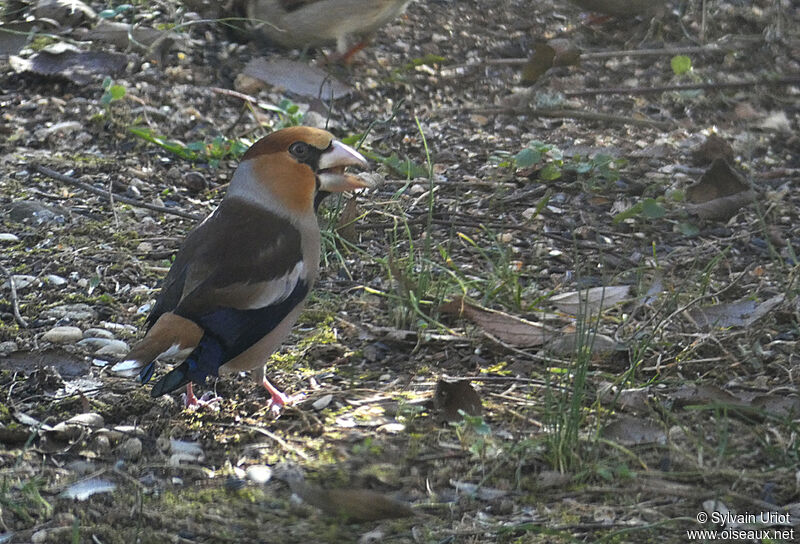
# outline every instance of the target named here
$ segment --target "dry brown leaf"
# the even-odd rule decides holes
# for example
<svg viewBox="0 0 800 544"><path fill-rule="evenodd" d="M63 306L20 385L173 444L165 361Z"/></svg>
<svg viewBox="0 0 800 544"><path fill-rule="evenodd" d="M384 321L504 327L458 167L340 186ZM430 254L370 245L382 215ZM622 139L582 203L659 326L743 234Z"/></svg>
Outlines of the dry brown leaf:
<svg viewBox="0 0 800 544"><path fill-rule="evenodd" d="M711 166L701 177L699 181L686 190L686 195L690 203L697 204L704 203L718 198L730 196L750 190L750 185L741 174L736 171L724 160L716 159Z"/></svg>
<svg viewBox="0 0 800 544"><path fill-rule="evenodd" d="M738 406L747 406L748 403L728 392L714 385L685 385L673 392L670 397L674 404L674 406L678 408L689 405L702 405L716 403L720 403Z"/></svg>
<svg viewBox="0 0 800 544"><path fill-rule="evenodd" d="M738 120L750 121L764 116L764 113L756 110L753 105L747 102L741 102L736 105L734 109L735 119Z"/></svg>
<svg viewBox="0 0 800 544"><path fill-rule="evenodd" d="M14 70L19 73L27 72L46 77L61 77L80 85L88 84L104 75L115 75L122 71L127 65L127 56L117 53L98 51L92 51L82 52L71 46L64 44L57 44L52 47L41 51L28 58L13 56L9 57L9 63Z"/></svg>
<svg viewBox="0 0 800 544"><path fill-rule="evenodd" d="M601 431L601 435L607 439L623 445L637 445L657 443L663 445L666 441L667 435L661 425L651 420L647 419L636 418L628 416L622 416L608 425Z"/></svg>
<svg viewBox="0 0 800 544"><path fill-rule="evenodd" d="M734 157L734 153L730 144L721 137L716 134L712 134L707 137L703 143L692 151L691 155L693 163L697 165L705 165L713 163L714 160L721 159L726 161L732 164Z"/></svg>
<svg viewBox="0 0 800 544"><path fill-rule="evenodd" d="M449 380L442 378L437 383L433 400L434 408L439 416L446 422L460 421L462 417L458 410L462 410L469 415L477 416L482 414L482 407L480 397L468 380Z"/></svg>
<svg viewBox="0 0 800 544"><path fill-rule="evenodd" d="M139 44L148 48L161 38L166 37L167 33L156 29L140 26L134 26L129 24L101 19L92 29L87 32L86 37L89 40L95 40L114 45L122 49L127 47L132 44Z"/></svg>
<svg viewBox="0 0 800 544"><path fill-rule="evenodd" d="M777 295L761 303L756 300L746 299L730 303L726 303L694 308L687 311L689 318L700 328L708 329L713 328L742 327L749 327L762 318L785 300L783 295Z"/></svg>
<svg viewBox="0 0 800 544"><path fill-rule="evenodd" d="M340 214L336 229L339 235L345 240L354 244L357 238L357 234L355 226L355 222L360 213L356 198L349 198L346 202Z"/></svg>
<svg viewBox="0 0 800 544"><path fill-rule="evenodd" d="M502 312L488 309L470 303L459 297L439 307L441 312L465 316L488 333L503 341L518 347L535 346L543 345L545 340L554 336L553 331L542 325Z"/></svg>
<svg viewBox="0 0 800 544"><path fill-rule="evenodd" d="M567 39L561 38L555 38L548 41L547 43L555 52L555 57L553 61L553 66L565 66L578 65L580 61L581 51L574 43Z"/></svg>
<svg viewBox="0 0 800 544"><path fill-rule="evenodd" d="M763 410L769 415L780 417L792 417L796 418L800 413L800 399L796 396L792 396L773 394L766 394L757 396L751 400L751 405L755 408Z"/></svg>
<svg viewBox="0 0 800 544"><path fill-rule="evenodd" d="M550 298L550 302L563 312L573 315L593 315L627 300L630 292L630 286L622 285L618 286L609 286L597 287L584 290L573 291L554 296Z"/></svg>
<svg viewBox="0 0 800 544"><path fill-rule="evenodd" d="M68 27L75 26L84 22L91 21L97 18L97 16L93 9L86 4L78 0L37 0L34 10L35 16L40 19L45 19L56 22L63 27Z"/></svg>
<svg viewBox="0 0 800 544"><path fill-rule="evenodd" d="M275 477L286 481L294 493L305 502L322 510L328 514L356 521L371 521L385 519L393 519L414 516L415 514L408 504L393 499L383 494L371 490L359 489L326 489L307 483L301 470L297 466L289 464L281 464L274 468Z"/></svg>
<svg viewBox="0 0 800 544"><path fill-rule="evenodd" d="M542 76L553 66L556 53L555 49L546 43L537 43L533 53L523 68L522 72L521 83L527 85L531 85L537 81Z"/></svg>
<svg viewBox="0 0 800 544"><path fill-rule="evenodd" d="M619 344L612 338L606 335L593 332L585 332L567 332L557 337L551 337L547 347L551 351L557 354L567 354L574 353L579 346L585 346L590 349L592 354L601 354L613 352L618 349Z"/></svg>
<svg viewBox="0 0 800 544"><path fill-rule="evenodd" d="M255 78L275 87L281 88L293 94L307 97L327 99L338 99L353 93L353 88L319 68L300 62L280 58L268 59L260 57L251 60L245 67L243 73L248 76Z"/></svg>
<svg viewBox="0 0 800 544"><path fill-rule="evenodd" d="M604 404L608 405L614 403L616 407L622 410L633 412L646 412L649 408L648 401L651 391L650 387L624 389L617 392L616 388L610 382L605 382L598 389L598 397Z"/></svg>
<svg viewBox="0 0 800 544"><path fill-rule="evenodd" d="M737 213L745 206L755 201L756 197L756 192L749 190L744 192L729 196L717 198L700 204L687 204L686 207L688 213L695 215L702 219L723 220L729 219Z"/></svg>
<svg viewBox="0 0 800 544"><path fill-rule="evenodd" d="M717 158L703 175L698 182L688 188L686 194L688 201L686 208L689 213L705 219L717 219L726 220L733 216L744 206L754 201L757 196L746 179L723 159Z"/></svg>

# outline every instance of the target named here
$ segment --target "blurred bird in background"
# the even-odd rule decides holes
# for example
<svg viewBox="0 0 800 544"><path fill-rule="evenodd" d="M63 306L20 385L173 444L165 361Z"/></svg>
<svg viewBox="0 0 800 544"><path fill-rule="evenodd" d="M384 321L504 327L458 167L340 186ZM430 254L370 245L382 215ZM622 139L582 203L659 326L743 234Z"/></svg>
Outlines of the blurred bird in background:
<svg viewBox="0 0 800 544"><path fill-rule="evenodd" d="M287 48L300 48L305 49L335 43L339 54L344 62L349 61L355 53L364 47L369 39L378 29L403 13L411 0L249 0L245 10L256 31L272 42ZM359 39L354 43L350 42L355 38Z"/></svg>

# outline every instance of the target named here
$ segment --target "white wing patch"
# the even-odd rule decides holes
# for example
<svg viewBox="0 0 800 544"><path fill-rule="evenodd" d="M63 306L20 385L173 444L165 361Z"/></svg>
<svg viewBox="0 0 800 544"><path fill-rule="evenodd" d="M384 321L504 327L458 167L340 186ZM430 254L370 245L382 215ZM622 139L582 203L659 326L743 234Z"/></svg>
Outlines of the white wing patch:
<svg viewBox="0 0 800 544"><path fill-rule="evenodd" d="M127 377L131 377L135 376L138 372L146 363L142 363L141 361L131 360L124 360L114 365L111 369L111 371L122 376Z"/></svg>
<svg viewBox="0 0 800 544"><path fill-rule="evenodd" d="M302 260L297 262L293 269L282 277L267 281L253 284L250 287L254 296L247 306L241 309L256 309L282 302L287 299L301 279L306 279L306 270Z"/></svg>
<svg viewBox="0 0 800 544"><path fill-rule="evenodd" d="M149 361L128 360L124 360L112 366L111 371L123 377L135 377L141 369L149 363ZM175 343L168 349L157 356L154 360L162 358L170 358L175 356L179 359L184 358L191 352L191 349L180 350L180 344Z"/></svg>

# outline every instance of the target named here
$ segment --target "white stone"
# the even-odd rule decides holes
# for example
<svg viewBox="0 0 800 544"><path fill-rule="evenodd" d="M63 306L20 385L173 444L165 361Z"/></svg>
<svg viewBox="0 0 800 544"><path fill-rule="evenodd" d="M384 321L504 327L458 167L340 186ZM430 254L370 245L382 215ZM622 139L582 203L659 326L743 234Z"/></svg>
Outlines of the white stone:
<svg viewBox="0 0 800 544"><path fill-rule="evenodd" d="M61 286L67 284L68 280L60 276L54 274L50 274L45 277L46 282L55 286Z"/></svg>
<svg viewBox="0 0 800 544"><path fill-rule="evenodd" d="M18 290L23 289L33 284L39 282L35 276L27 275L16 275L16 273L13 277L15 288ZM3 283L3 288L7 289L11 286L9 280L6 280L4 284Z"/></svg>
<svg viewBox="0 0 800 544"><path fill-rule="evenodd" d="M90 328L84 331L84 338L93 338L114 339L114 333L105 329L97 328Z"/></svg>
<svg viewBox="0 0 800 544"><path fill-rule="evenodd" d="M251 481L257 484L262 485L266 484L272 477L272 470L269 466L263 465L253 465L246 468L246 477Z"/></svg>
<svg viewBox="0 0 800 544"><path fill-rule="evenodd" d="M74 343L82 339L83 334L80 328L71 326L58 326L48 331L42 336L42 340L53 343L63 344Z"/></svg>

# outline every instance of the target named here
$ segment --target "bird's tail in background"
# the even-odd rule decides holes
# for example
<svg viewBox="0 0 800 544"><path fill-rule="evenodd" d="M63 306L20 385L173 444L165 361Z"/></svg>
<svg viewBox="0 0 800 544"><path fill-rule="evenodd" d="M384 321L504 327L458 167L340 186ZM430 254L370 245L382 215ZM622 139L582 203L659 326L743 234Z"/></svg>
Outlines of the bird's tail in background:
<svg viewBox="0 0 800 544"><path fill-rule="evenodd" d="M141 341L135 345L123 361L114 365L111 370L121 376L132 377L138 374L141 382L145 384L150 378L154 370L154 362L158 357L174 355L185 350L193 350L203 337L203 330L192 321L169 312L160 316L156 322Z"/></svg>

